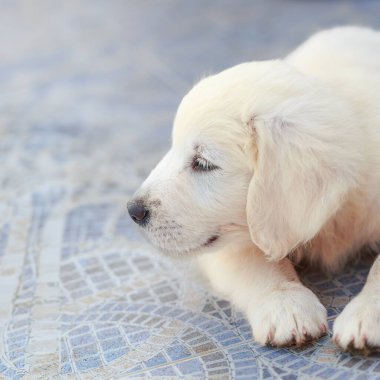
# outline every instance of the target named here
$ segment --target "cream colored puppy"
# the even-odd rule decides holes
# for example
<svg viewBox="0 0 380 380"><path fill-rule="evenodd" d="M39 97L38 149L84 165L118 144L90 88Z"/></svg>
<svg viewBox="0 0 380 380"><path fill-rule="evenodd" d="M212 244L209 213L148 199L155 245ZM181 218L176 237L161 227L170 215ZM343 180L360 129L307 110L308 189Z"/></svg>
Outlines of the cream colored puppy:
<svg viewBox="0 0 380 380"><path fill-rule="evenodd" d="M301 283L291 262L303 258L333 270L342 266L350 255L356 252L365 244L374 244L380 240L380 33L363 28L345 27L319 32L283 60L244 63L202 80L185 96L179 107L174 123L172 147L139 189L128 206L130 215L153 244L162 252L181 257L197 254L202 267L216 289L246 313L257 341L274 345L302 344L327 332L326 310L315 295ZM349 303L334 324L334 340L343 348L365 349L380 346L380 261L378 257L361 293Z"/></svg>

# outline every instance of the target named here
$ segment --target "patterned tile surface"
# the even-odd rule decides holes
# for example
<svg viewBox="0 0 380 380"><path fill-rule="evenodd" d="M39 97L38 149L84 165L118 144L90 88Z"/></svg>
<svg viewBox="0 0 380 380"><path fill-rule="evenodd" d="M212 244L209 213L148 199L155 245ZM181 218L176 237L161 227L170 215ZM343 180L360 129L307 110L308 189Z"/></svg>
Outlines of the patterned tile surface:
<svg viewBox="0 0 380 380"><path fill-rule="evenodd" d="M372 0L350 1L253 0L189 1L128 1L72 0L60 1L0 0L0 163L0 377L6 379L37 379L192 378L373 379L380 378L380 358L353 356L340 352L326 337L304 349L276 349L259 346L253 342L247 320L227 302L211 295L206 286L186 264L161 258L143 241L126 215L124 203L169 145L171 121L180 98L198 77L243 61L281 56L314 31L332 25L352 23L380 27L380 3ZM338 276L326 276L317 272L309 272L304 279L321 297L329 312L330 327L336 315L363 284L369 265L365 260Z"/></svg>

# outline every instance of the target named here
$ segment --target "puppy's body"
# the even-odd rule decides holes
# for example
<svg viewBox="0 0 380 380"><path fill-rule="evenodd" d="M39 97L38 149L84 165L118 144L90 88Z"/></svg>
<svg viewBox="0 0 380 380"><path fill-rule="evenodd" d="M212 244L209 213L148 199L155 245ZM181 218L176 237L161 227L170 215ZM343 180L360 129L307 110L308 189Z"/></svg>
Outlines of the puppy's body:
<svg viewBox="0 0 380 380"><path fill-rule="evenodd" d="M339 28L318 33L298 48L286 58L287 62L305 74L315 76L332 89L346 102L353 112L354 122L363 135L361 150L367 164L362 173L363 178L356 190L352 192L333 218L328 222L320 232L307 246L296 251L294 256L300 259L304 254L311 262L319 262L329 269L338 269L347 259L349 254L357 252L363 245L368 244L375 246L380 240L380 33L361 28L351 27L349 28Z"/></svg>
<svg viewBox="0 0 380 380"><path fill-rule="evenodd" d="M145 234L161 251L177 256L201 253L198 260L214 287L230 299L244 311L251 323L254 337L260 342L278 345L301 344L326 332L326 311L315 295L301 284L288 257L318 262L328 269L336 269L364 244L377 244L380 236L380 33L365 29L352 27L329 30L313 36L284 60L246 63L201 80L184 98L178 110L174 123L172 148L144 183L128 208L133 219L142 226ZM369 346L380 347L380 261L378 257L363 291L349 304L335 323L335 341L345 349L350 345L360 350Z"/></svg>

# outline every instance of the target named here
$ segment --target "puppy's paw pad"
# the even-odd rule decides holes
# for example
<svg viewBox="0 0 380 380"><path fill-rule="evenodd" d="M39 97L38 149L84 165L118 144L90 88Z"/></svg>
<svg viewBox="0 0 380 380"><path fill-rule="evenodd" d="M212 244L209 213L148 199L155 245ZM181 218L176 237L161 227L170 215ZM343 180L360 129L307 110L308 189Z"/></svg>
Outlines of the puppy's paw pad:
<svg viewBox="0 0 380 380"><path fill-rule="evenodd" d="M366 354L371 352L380 350L380 297L372 297L362 294L351 301L337 318L334 324L333 333L333 341L344 350L351 351L360 351Z"/></svg>
<svg viewBox="0 0 380 380"><path fill-rule="evenodd" d="M275 291L267 295L262 304L250 313L249 318L251 324L254 337L259 343L275 346L289 346L294 345L301 346L327 333L327 323L326 310L315 295L310 290L301 286L290 289Z"/></svg>

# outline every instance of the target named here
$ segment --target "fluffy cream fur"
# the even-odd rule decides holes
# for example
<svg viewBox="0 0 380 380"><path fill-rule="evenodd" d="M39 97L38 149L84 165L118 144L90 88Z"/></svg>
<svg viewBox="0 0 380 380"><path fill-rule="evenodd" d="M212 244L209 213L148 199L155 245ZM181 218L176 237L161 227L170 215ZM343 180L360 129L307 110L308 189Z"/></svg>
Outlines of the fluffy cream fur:
<svg viewBox="0 0 380 380"><path fill-rule="evenodd" d="M256 341L276 345L301 344L326 332L326 311L315 295L300 282L290 260L306 259L335 270L364 244L377 244L380 234L380 33L365 28L347 27L319 32L283 60L244 63L202 80L185 96L179 107L174 123L172 147L134 196L149 209L149 221L142 230L161 251L177 256L200 253L198 257L201 265L214 287L247 313ZM364 290L349 304L335 323L334 339L344 349L351 347L361 349L371 346L380 347L380 261L378 257Z"/></svg>

